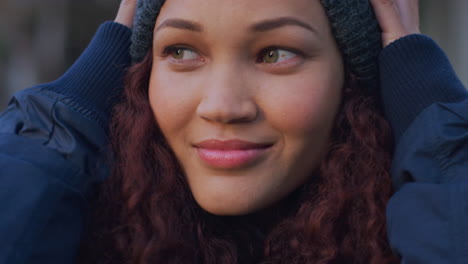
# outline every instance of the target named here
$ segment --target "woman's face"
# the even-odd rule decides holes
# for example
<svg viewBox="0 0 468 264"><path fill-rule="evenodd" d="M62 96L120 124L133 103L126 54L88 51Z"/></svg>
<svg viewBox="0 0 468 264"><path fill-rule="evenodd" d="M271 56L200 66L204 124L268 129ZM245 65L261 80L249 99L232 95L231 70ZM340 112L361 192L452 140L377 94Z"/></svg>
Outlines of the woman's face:
<svg viewBox="0 0 468 264"><path fill-rule="evenodd" d="M157 122L183 169L194 197L198 204L208 212L219 215L239 215L251 213L271 206L292 192L312 176L326 150L333 123L339 107L344 79L344 69L341 57L333 37L323 8L318 0L167 0L156 22L153 51L154 56L149 89L150 102Z"/></svg>

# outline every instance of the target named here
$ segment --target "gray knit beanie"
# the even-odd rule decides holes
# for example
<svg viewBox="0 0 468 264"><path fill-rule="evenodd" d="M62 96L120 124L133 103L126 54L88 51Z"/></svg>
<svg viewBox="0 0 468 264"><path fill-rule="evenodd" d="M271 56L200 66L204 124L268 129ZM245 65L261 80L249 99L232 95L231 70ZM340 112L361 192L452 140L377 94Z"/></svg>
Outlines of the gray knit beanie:
<svg viewBox="0 0 468 264"><path fill-rule="evenodd" d="M368 0L320 0L326 11L338 46L341 51L348 71L355 76L360 83L368 88L372 89L377 86L378 74L378 65L377 61L378 55L381 49L381 34L379 26L372 8ZM141 62L151 47L153 39L153 32L156 19L165 0L138 0L137 11L134 23L131 48L130 52L134 63Z"/></svg>

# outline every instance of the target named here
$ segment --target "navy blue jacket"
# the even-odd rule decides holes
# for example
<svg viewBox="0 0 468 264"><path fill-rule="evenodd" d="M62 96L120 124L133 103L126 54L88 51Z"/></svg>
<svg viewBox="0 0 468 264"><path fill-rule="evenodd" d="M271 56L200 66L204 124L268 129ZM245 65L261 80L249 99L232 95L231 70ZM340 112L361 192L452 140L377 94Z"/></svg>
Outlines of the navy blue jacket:
<svg viewBox="0 0 468 264"><path fill-rule="evenodd" d="M102 25L87 49L74 65L59 80L19 92L12 99L8 107L0 116L0 264L45 263L73 263L84 227L88 192L92 184L101 181L108 173L103 162L103 150L107 142L107 126L111 109L121 92L124 69L132 62L128 53L131 30L119 24L109 22ZM430 38L420 35L412 35L399 40L384 49L381 55L381 83L383 107L392 127L397 144L392 171L396 192L388 204L388 227L390 243L396 252L402 256L403 263L468 263L468 94L456 76L443 52Z"/></svg>

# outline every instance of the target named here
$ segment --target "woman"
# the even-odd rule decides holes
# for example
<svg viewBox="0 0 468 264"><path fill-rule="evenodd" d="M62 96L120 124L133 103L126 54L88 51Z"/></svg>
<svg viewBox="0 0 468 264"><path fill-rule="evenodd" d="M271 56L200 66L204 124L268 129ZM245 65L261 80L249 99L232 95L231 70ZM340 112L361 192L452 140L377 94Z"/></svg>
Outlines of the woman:
<svg viewBox="0 0 468 264"><path fill-rule="evenodd" d="M362 22L351 13L364 7L370 10L369 4L339 6L328 2L326 12L318 1L303 0L285 1L238 1L230 3L219 1L171 1L140 1L133 36L132 55L137 64L130 69L124 102L117 107L115 121L112 128L116 166L104 191L110 198L98 206L99 216L113 230L104 236L118 240L116 259L128 259L132 262L198 263L250 263L267 262L314 263L340 261L382 263L391 262L392 254L386 240L384 209L391 192L389 172L390 131L378 112L374 97L366 94L376 76L375 54L380 50L380 33L370 11ZM343 52L349 60L345 66L327 17L341 10L346 10L359 26L372 22L358 32L339 23L339 15L330 18L337 31L341 30L343 35L364 33L366 37L358 40L341 39ZM109 219L120 219L114 226L110 225ZM350 61L361 59L361 65L357 66ZM102 213L106 207L116 212ZM92 232L99 234L103 226ZM348 47L353 40L359 44ZM152 43L143 43L148 39L153 39Z"/></svg>
<svg viewBox="0 0 468 264"><path fill-rule="evenodd" d="M319 1L300 0L288 1L238 1L231 3L216 1L171 1L140 1L134 29L132 55L137 64L130 69L125 101L117 107L115 122L112 128L116 166L104 192L111 197L98 206L99 216L112 231L105 235L120 242L114 257L132 262L201 263L257 263L261 261L290 263L359 262L383 263L392 261L392 253L385 241L385 205L391 193L389 172L390 131L378 112L374 97L365 94L375 76L374 57L366 58L362 50L376 54L381 46L376 22L368 12L365 22L357 21L359 25L372 22L364 31L365 37L352 47L347 47L352 40L343 40L343 53L354 59L353 51L358 49L362 67L374 70L361 72L351 63L344 64L327 18L342 9L354 12L369 4L338 6L329 2L326 13ZM332 18L336 30L348 30L337 15ZM144 43L154 28L154 35L150 43ZM114 226L110 225L109 219L120 219ZM104 213L102 209L106 206L115 212ZM354 28L341 34L357 34ZM92 233L100 234L103 226Z"/></svg>
<svg viewBox="0 0 468 264"><path fill-rule="evenodd" d="M309 1L238 1L231 3L216 1L171 1L140 1L133 36L132 57L137 64L130 69L124 102L118 106L112 130L113 134L114 171L102 192L109 198L98 205L98 215L93 217L104 222L92 232L114 242L112 263L125 258L131 262L200 263L392 263L397 261L386 241L385 222L385 206L391 193L389 172L390 156L390 132L379 112L375 93L371 96L376 65L372 64L372 51L378 52L380 37L377 30L373 33L371 15L353 16L354 12L370 9L367 2L340 3ZM357 24L356 28L347 28L343 17ZM110 231L100 233L108 226Z"/></svg>
<svg viewBox="0 0 468 264"><path fill-rule="evenodd" d="M221 5L213 0L193 5L170 0L163 7L157 21L153 54L131 68L126 89L126 100L118 107L113 129L115 169L103 193L109 195L111 208L99 220L112 229L100 239L105 242L111 238L110 257L125 258L129 263L146 261L223 263L264 261L292 263L390 263L395 261L385 236L384 207L390 193L388 178L389 156L388 131L377 109L374 97L361 85L373 83L358 75L350 76L342 65L338 49L323 11L317 2L291 1L268 5L243 1ZM94 90L72 91L58 87L56 83L42 89L41 95L30 99L28 93L18 96L17 102L56 98L52 111L36 111L52 113L53 132L71 136L74 144L61 145L62 141L48 132L47 144L37 144L40 153L48 151L61 162L59 166L44 166L49 157L39 164L53 175L76 175L72 177L52 179L47 187L66 184L67 191L48 192L45 202L55 202L57 211L49 210L32 214L39 226L55 232L39 233L31 237L58 241L64 234L56 224L76 224L73 235L79 234L79 223L75 218L81 203L76 194L86 190L82 175L96 174L95 166L82 166L95 160L96 147L105 140L98 123L105 123L105 112L112 104L97 104L105 91ZM453 78L453 72L445 72L444 84L450 84L449 95L440 93L438 98L424 97L417 107L409 107L403 99L400 107L384 104L390 120L402 119L392 123L397 142L416 129L410 123L423 108L435 101L457 102L466 98L466 93ZM247 22L237 18L250 9L263 15L289 12L312 25L309 35L296 30L265 32L273 23L260 24L256 34L246 35ZM261 144L247 147L267 149L244 153L218 153L212 150L219 142L200 140L210 133L217 136L255 136L269 139ZM407 34L393 9L383 1L374 2L384 33L384 44ZM390 227L390 242L405 261L426 260L432 253L407 241L395 236ZM11 262L18 263L36 255L64 262L67 255L52 255L54 247L45 242L25 256L14 254L6 255ZM164 24L172 15L203 14L224 14L222 21L213 16L191 18L202 25L173 22ZM385 86L395 84L390 76L382 76L383 102L388 103L404 84L389 93ZM276 42L299 39L305 48L295 48L263 45L276 38ZM15 133L26 138L31 131L28 121L22 126L16 126ZM389 208L391 214L401 209L405 193L400 191L393 199L401 204ZM12 106L2 118L22 119L19 111ZM86 54L74 69L92 64L90 59L98 56ZM177 27L205 33L173 33L165 27ZM248 47L255 51L257 46L262 48L252 56L246 56L239 47ZM415 154L397 165L421 168L416 161L406 164ZM76 247L77 239L67 239L68 254ZM412 112L403 119L401 113L391 111L405 107ZM69 74L58 84L70 84L75 77ZM29 161L28 152L10 156ZM391 47L400 52L406 42L400 41ZM236 142L221 147L246 147ZM416 180L423 173L409 170ZM187 148L185 142L198 148L195 152ZM58 221L50 221L50 215L63 218ZM424 124L424 115L413 122ZM444 68L448 64L443 58L438 60ZM97 97L95 101L86 99L90 94ZM69 98L56 97L57 91ZM424 230L413 224L410 229ZM32 168L20 168L29 174ZM266 65L285 62L277 67ZM436 247L445 243L434 240ZM231 75L240 72L242 79ZM6 233L14 238L15 230ZM424 203L415 210L426 209ZM412 42L423 41L414 36ZM52 131L46 126L40 131ZM67 208L58 202L74 206ZM101 259L109 257L99 252ZM222 35L227 27L230 34ZM311 142L309 134L317 141ZM78 149L66 149L71 145Z"/></svg>

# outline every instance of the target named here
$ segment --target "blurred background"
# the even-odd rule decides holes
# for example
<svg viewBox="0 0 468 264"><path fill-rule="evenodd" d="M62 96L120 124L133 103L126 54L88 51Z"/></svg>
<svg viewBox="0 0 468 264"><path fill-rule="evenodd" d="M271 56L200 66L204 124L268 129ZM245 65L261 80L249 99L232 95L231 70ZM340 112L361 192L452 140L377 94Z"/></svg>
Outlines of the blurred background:
<svg viewBox="0 0 468 264"><path fill-rule="evenodd" d="M40 83L52 81L61 75L74 61L78 57L92 37L99 24L107 20L113 20L119 4L120 0L0 0L0 110L4 109L9 99L14 92ZM464 26L468 25L468 0L421 0L421 28L422 32L434 38L446 52L463 83L468 84L468 29Z"/></svg>

